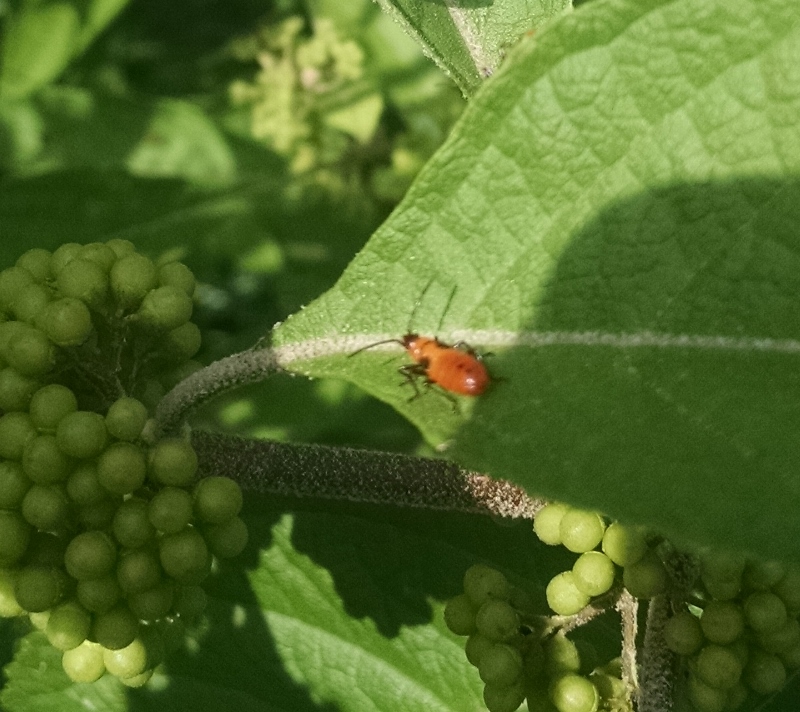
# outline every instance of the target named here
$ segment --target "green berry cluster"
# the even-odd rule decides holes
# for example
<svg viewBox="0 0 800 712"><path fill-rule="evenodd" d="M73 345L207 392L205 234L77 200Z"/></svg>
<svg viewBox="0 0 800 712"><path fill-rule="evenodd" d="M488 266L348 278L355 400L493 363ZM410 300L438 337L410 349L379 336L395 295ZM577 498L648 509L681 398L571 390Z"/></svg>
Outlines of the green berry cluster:
<svg viewBox="0 0 800 712"><path fill-rule="evenodd" d="M200 332L190 320L195 279L188 267L175 261L157 265L122 239L104 243L66 244L53 251L30 249L10 268L0 272L0 616L27 615L63 655L63 668L74 681L90 682L109 672L134 687L147 681L176 630L200 617L207 599L200 585L217 557L236 556L246 545L247 529L239 516L243 497L237 483L219 476L197 480L197 456L185 438L155 439L147 434L149 413L166 389L195 367L190 360L200 347Z"/></svg>
<svg viewBox="0 0 800 712"><path fill-rule="evenodd" d="M515 712L526 699L530 712L595 712L600 709L625 709L625 691L617 661L597 669L592 662L593 652L587 645L582 655L578 645L561 633L546 626L542 617L535 615L530 597L522 590L511 585L503 573L478 563L468 569L464 578L464 593L450 600L445 607L445 622L452 632L467 637L465 648L467 660L476 667L484 684L484 701L489 712Z"/></svg>
<svg viewBox="0 0 800 712"><path fill-rule="evenodd" d="M537 515L534 521L534 530L540 540L549 545L562 545L572 552L579 555L571 570L559 573L548 584L546 592L548 604L558 615L573 615L588 605L593 598L608 592L619 578L634 597L648 599L664 591L667 583L667 573L655 550L650 548L641 528L624 525L618 522L608 523L600 514L579 509L560 503L548 503Z"/></svg>
<svg viewBox="0 0 800 712"><path fill-rule="evenodd" d="M785 565L779 562L759 562L734 554L706 551L700 555L700 578L691 596L691 604L679 608L664 627L664 638L667 646L686 661L686 694L696 712L719 712L738 709L749 698L773 694L782 688L787 678L787 670L800 669L800 567Z"/></svg>

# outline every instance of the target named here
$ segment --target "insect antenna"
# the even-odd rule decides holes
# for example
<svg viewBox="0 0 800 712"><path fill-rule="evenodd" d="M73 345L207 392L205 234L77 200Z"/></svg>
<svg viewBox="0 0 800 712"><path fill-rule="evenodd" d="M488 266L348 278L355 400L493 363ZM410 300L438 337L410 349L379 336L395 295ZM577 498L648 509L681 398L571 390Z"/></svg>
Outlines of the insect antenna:
<svg viewBox="0 0 800 712"><path fill-rule="evenodd" d="M360 348L352 353L348 354L348 359L362 352L377 346L389 343L395 343L404 346L403 340L398 339L386 339L372 343Z"/></svg>

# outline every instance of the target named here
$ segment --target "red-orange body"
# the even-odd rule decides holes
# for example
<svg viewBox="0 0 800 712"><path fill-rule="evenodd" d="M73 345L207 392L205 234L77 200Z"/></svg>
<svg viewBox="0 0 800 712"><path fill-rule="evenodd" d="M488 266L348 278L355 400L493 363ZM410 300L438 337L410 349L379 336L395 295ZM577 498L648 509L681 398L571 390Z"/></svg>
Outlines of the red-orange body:
<svg viewBox="0 0 800 712"><path fill-rule="evenodd" d="M411 380L416 376L423 376L428 383L436 384L446 391L460 395L473 396L481 395L489 386L491 379L486 368L475 351L465 344L450 345L442 342L435 338L426 337L413 333L408 333L399 341L415 363L401 368L402 372Z"/></svg>

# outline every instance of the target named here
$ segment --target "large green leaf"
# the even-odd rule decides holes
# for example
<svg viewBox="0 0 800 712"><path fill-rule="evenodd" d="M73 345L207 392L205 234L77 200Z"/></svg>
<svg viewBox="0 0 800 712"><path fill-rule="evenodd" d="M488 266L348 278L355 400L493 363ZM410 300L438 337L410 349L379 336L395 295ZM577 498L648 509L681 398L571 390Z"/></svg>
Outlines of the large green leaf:
<svg viewBox="0 0 800 712"><path fill-rule="evenodd" d="M572 7L571 0L462 0L455 2L448 0L378 0L379 4L403 26L422 46L425 52L451 76L465 94L473 94L483 81L497 69L507 50L526 32L534 31L551 18Z"/></svg>
<svg viewBox="0 0 800 712"><path fill-rule="evenodd" d="M448 142L423 172L405 200L348 269L335 289L284 324L278 334L285 362L309 374L345 375L406 412L434 442L455 436L457 456L467 465L518 481L530 491L598 508L616 517L644 522L664 533L798 559L800 480L800 242L800 27L797 4L790 0L595 0L551 25L525 45L473 101ZM454 410L445 398L429 393L409 404L393 368L409 361L395 345L392 357L369 351L346 359L357 347L412 331L473 343L498 354L488 362L498 381L487 394Z"/></svg>

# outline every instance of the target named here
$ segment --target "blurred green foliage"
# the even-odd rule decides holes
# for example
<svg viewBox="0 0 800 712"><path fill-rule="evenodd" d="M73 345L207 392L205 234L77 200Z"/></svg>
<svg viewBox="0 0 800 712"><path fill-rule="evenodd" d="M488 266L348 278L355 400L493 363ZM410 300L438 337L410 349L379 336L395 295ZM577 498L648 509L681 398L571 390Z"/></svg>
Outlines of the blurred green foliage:
<svg viewBox="0 0 800 712"><path fill-rule="evenodd" d="M197 317L207 336L199 358L206 362L253 345L277 323L328 289L402 195L421 166L439 145L464 104L457 90L421 53L415 44L369 0L341 3L322 0L190 0L177 6L149 0L68 0L34 3L14 1L1 6L0 125L0 258L5 265L29 247L125 237L155 256L168 252L188 263L201 279ZM342 382L284 379L247 389L210 406L198 416L198 424L272 437L407 450L418 447L418 434L390 409Z"/></svg>

